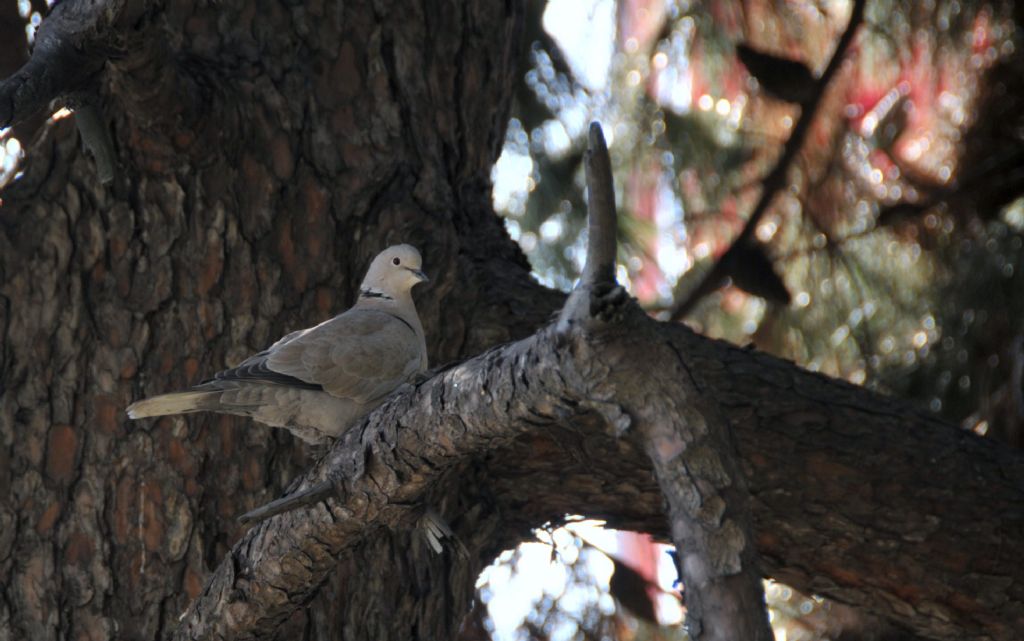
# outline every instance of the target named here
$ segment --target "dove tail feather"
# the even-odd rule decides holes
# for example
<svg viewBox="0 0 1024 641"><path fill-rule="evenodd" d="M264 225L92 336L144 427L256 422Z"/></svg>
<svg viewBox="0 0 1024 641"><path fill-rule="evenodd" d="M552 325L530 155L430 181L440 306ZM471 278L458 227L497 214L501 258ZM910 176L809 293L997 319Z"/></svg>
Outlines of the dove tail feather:
<svg viewBox="0 0 1024 641"><path fill-rule="evenodd" d="M129 405L126 410L129 418L134 419L149 417L189 413L215 409L219 408L221 392L217 391L191 391L165 394L141 400Z"/></svg>

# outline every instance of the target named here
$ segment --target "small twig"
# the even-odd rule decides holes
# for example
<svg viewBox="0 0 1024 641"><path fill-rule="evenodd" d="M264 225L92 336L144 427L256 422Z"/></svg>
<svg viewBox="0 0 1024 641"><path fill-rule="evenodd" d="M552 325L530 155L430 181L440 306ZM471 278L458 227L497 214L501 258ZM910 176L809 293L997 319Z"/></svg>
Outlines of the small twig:
<svg viewBox="0 0 1024 641"><path fill-rule="evenodd" d="M680 320L690 311L702 297L715 290L727 278L726 267L729 262L724 259L735 253L734 248L750 241L760 220L767 211L777 195L787 185L787 173L803 144L828 85L838 71L862 19L866 0L856 0L852 9L848 25L837 43L835 51L827 66L818 80L816 89L806 102L801 105L801 114L777 162L764 181L761 195L743 229L729 248L689 296L674 307L670 317L674 321Z"/></svg>
<svg viewBox="0 0 1024 641"><path fill-rule="evenodd" d="M469 551L444 518L432 507L428 507L418 521L418 528L433 551L437 554L443 553L444 543L449 542L454 550L464 559L469 559Z"/></svg>
<svg viewBox="0 0 1024 641"><path fill-rule="evenodd" d="M265 520L282 513L287 512L319 502L337 493L334 483L330 481L324 481L302 491L280 498L244 514L237 519L243 524L255 523Z"/></svg>

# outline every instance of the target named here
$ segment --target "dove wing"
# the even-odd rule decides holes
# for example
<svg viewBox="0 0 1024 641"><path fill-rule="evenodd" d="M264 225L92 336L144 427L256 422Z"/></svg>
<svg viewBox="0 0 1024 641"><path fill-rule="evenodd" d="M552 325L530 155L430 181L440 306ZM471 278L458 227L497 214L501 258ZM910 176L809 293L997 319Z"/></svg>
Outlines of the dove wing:
<svg viewBox="0 0 1024 641"><path fill-rule="evenodd" d="M389 393L420 369L422 353L420 338L410 324L398 317L384 311L353 309L313 328L287 336L262 354L260 369L267 371L269 377L280 376L291 377L306 384L319 386L332 395L361 402L377 399Z"/></svg>

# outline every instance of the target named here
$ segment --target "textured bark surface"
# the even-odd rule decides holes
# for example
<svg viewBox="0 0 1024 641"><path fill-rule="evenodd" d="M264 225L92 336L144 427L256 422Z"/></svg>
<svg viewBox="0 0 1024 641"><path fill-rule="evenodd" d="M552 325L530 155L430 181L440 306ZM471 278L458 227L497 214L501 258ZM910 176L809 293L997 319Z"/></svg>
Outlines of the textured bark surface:
<svg viewBox="0 0 1024 641"><path fill-rule="evenodd" d="M638 430L665 498L671 536L677 550L678 571L686 590L686 626L689 636L696 641L730 641L734 639L770 641L774 638L767 614L761 571L757 561L749 508L749 498L728 423L710 394L699 394L680 356L680 364L671 377L649 381L657 391L647 397L649 401L637 408ZM633 375L639 376L643 370L643 360L632 364Z"/></svg>
<svg viewBox="0 0 1024 641"><path fill-rule="evenodd" d="M110 189L99 186L93 160L81 151L71 119L59 120L29 151L24 177L3 191L0 238L0 638L158 638L165 636L241 532L234 517L274 496L309 463L309 451L286 435L230 418L200 417L129 423L122 410L131 399L188 385L264 346L288 330L313 324L347 307L370 258L388 243L409 242L421 248L434 283L417 295L434 364L530 333L555 309L560 297L529 283L526 262L490 209L489 172L504 135L520 8L498 2L405 3L251 2L197 3L173 0L165 4L111 3L125 12L119 37L96 87L119 153L122 179ZM349 579L339 578L281 634L288 636L381 638L373 628L401 620L430 632L448 625L459 603L423 580L422 565L407 562L400 540L380 539L394 572L371 574L348 610L333 600ZM461 578L463 601L476 576ZM380 551L364 550L365 559L379 559ZM438 597L417 603L420 593Z"/></svg>
<svg viewBox="0 0 1024 641"><path fill-rule="evenodd" d="M1024 624L1022 461L889 400L797 369L793 365L697 337L684 329L648 326L644 350L612 335L587 359L575 354L590 406L566 404L555 365L570 357L537 336L449 370L383 409L353 440L386 444L363 458L365 496L348 507L357 518L320 507L243 532L234 517L280 494L308 463L310 452L287 435L231 418L201 417L129 424L122 410L133 398L180 388L269 344L286 331L320 321L352 303L358 278L380 247L407 241L421 248L433 282L416 294L435 365L532 334L563 301L530 281L525 261L491 210L488 175L503 138L521 18L520 4L484 0L446 3L198 2L170 0L161 4L115 3L124 13L95 91L111 126L122 171L112 188L102 188L69 119L52 124L30 148L23 178L3 191L0 232L0 639L153 639L169 637L189 603L202 596L183 633L210 617L251 616L261 636L318 639L437 639L454 635L481 565L546 521L575 512L668 537L661 496L643 450L630 439L603 437L611 391L625 408L651 392L642 377L619 389L606 363L644 354L689 370L700 393L712 394L735 433L764 571L795 586L857 604L939 638L1013 639ZM411 530L425 501L441 508L471 551L469 560L432 556ZM229 594L237 612L200 609ZM284 583L260 583L252 577L279 576ZM394 466L371 465L387 454ZM299 539L316 528L323 539Z"/></svg>
<svg viewBox="0 0 1024 641"><path fill-rule="evenodd" d="M530 527L582 510L619 528L638 529L669 539L660 489L652 477L643 434L629 430L648 407L666 403L662 392L675 386L674 403L685 409L682 381L691 376L700 392L717 398L734 429L741 463L754 498L751 507L762 565L767 574L889 617L931 639L1015 639L1024 620L1021 596L1024 570L1015 560L1024 549L1024 524L1018 510L1024 495L1024 462L990 443L847 384L796 369L789 363L701 338L682 328L637 321L595 337L577 333L571 342L559 341L551 330L488 353L449 370L377 411L364 429L349 434L310 474L309 483L327 478L331 469L342 471L343 498L267 520L248 533L216 571L209 586L187 615L181 638L259 637L308 598L320 578L333 571L333 556L345 558L375 541L382 528L410 531L425 502L439 501L475 560L518 541ZM654 369L668 382L657 386L637 373ZM452 558L452 572L466 564ZM931 474L937 464L947 473Z"/></svg>

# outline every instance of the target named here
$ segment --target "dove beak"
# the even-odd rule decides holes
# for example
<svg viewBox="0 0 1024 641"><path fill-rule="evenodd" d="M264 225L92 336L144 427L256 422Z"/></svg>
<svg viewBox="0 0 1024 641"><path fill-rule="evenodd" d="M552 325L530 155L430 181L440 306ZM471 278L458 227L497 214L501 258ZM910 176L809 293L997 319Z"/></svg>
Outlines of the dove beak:
<svg viewBox="0 0 1024 641"><path fill-rule="evenodd" d="M422 270L416 269L406 268L410 271L416 276L419 282L429 282L429 278Z"/></svg>

